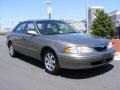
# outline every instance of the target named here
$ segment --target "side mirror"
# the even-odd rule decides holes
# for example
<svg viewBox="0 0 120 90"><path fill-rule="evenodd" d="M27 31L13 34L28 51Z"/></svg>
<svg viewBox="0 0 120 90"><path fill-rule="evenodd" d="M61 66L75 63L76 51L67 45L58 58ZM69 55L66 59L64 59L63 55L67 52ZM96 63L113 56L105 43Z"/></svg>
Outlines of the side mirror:
<svg viewBox="0 0 120 90"><path fill-rule="evenodd" d="M26 32L31 35L36 35L34 36L39 35L35 32L37 31L29 30Z"/></svg>

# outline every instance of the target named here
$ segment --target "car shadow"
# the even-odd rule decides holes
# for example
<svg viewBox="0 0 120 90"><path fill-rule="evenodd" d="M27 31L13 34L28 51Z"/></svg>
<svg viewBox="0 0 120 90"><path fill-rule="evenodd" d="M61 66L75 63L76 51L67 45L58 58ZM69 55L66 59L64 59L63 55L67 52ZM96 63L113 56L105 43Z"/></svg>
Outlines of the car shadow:
<svg viewBox="0 0 120 90"><path fill-rule="evenodd" d="M106 65L99 67L91 69L87 69L77 70L67 70L65 69L61 71L60 76L65 78L76 79L85 79L97 76L101 75L107 72L108 72L114 68L115 67L111 64L106 64Z"/></svg>
<svg viewBox="0 0 120 90"><path fill-rule="evenodd" d="M44 67L41 61L35 59L21 54L17 55L16 59L17 58L23 61L33 65L39 68L44 69Z"/></svg>
<svg viewBox="0 0 120 90"><path fill-rule="evenodd" d="M77 70L63 69L61 71L57 76L60 76L65 78L74 79L85 79L97 76L101 75L112 70L114 67L112 64L106 64L106 65L99 67L91 69L85 69ZM21 55L17 56L17 58L19 58L21 60L33 65L39 68L44 69L44 67L41 61L31 58L27 56L19 54Z"/></svg>

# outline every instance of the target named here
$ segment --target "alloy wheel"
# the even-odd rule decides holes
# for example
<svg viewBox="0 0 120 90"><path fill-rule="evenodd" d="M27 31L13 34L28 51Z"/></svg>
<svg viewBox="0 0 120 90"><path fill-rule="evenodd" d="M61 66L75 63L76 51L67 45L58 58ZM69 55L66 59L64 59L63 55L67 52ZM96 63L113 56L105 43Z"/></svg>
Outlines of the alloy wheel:
<svg viewBox="0 0 120 90"><path fill-rule="evenodd" d="M46 68L50 71L54 71L55 70L55 66L56 62L55 57L52 53L47 53L45 56L45 64Z"/></svg>
<svg viewBox="0 0 120 90"><path fill-rule="evenodd" d="M14 48L12 44L10 44L9 49L9 54L12 56L14 56Z"/></svg>

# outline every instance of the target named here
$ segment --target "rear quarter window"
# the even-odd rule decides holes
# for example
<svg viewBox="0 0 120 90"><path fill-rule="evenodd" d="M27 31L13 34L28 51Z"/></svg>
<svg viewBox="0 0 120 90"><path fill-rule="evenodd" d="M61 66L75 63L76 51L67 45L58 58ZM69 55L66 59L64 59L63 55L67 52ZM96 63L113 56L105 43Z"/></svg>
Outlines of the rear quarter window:
<svg viewBox="0 0 120 90"><path fill-rule="evenodd" d="M25 28L26 24L24 23L20 24L18 24L13 31L13 32L18 33L25 33Z"/></svg>

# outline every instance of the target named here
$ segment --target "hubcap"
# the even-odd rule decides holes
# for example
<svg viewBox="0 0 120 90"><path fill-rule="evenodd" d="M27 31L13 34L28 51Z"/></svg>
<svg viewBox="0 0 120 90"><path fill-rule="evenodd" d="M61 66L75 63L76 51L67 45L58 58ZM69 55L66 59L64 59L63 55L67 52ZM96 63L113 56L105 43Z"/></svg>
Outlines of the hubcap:
<svg viewBox="0 0 120 90"><path fill-rule="evenodd" d="M55 58L53 54L51 53L47 53L45 56L45 65L46 67L49 71L53 71L55 68Z"/></svg>
<svg viewBox="0 0 120 90"><path fill-rule="evenodd" d="M14 50L12 45L10 45L9 50L10 55L13 56L14 54Z"/></svg>

